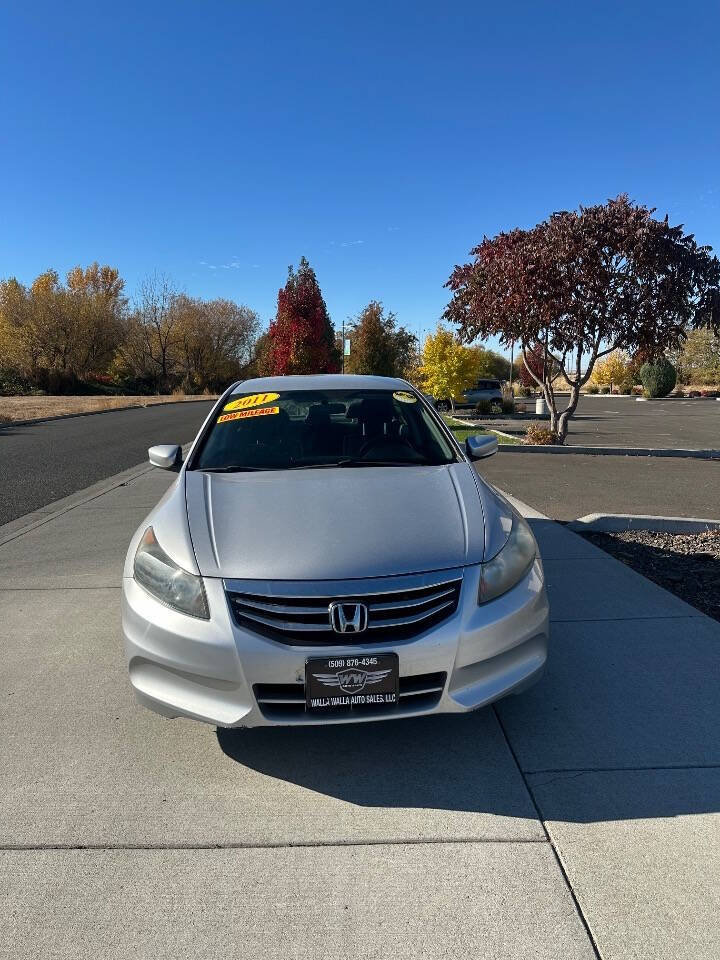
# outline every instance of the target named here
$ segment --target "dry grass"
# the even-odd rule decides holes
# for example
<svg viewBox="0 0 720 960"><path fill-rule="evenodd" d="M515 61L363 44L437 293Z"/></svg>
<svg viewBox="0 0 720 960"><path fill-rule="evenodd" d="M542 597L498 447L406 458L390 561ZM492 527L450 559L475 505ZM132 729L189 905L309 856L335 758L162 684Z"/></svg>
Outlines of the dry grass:
<svg viewBox="0 0 720 960"><path fill-rule="evenodd" d="M216 399L210 396L160 395L158 396L117 396L113 397L95 396L40 396L18 397L0 397L0 423L10 423L18 421L33 420L66 415L148 406L160 403L186 402Z"/></svg>

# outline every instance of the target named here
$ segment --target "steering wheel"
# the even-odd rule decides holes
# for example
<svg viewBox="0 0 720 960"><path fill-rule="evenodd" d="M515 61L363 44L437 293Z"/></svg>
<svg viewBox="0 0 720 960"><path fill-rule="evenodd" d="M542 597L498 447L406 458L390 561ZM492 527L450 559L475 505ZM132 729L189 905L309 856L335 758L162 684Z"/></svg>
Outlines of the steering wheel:
<svg viewBox="0 0 720 960"><path fill-rule="evenodd" d="M414 447L407 439L399 437L395 438L383 435L378 437L371 438L364 443L358 452L358 457L362 458L368 454L374 448L380 449L389 445L396 447L400 447L404 450L410 450L415 453Z"/></svg>

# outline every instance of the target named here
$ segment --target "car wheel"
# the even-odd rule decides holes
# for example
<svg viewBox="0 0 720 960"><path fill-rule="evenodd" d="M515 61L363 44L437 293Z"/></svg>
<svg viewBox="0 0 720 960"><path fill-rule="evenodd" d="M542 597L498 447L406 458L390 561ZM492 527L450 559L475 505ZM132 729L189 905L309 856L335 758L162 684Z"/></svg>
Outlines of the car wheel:
<svg viewBox="0 0 720 960"><path fill-rule="evenodd" d="M445 400L439 400L436 405L436 409L440 412L447 412L451 410L451 405L449 401Z"/></svg>

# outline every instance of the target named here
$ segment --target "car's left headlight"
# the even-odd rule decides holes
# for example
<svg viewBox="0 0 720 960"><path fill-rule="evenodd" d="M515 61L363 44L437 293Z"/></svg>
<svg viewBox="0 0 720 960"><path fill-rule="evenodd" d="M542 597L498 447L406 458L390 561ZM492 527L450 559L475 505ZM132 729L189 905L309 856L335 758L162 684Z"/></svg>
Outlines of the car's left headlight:
<svg viewBox="0 0 720 960"><path fill-rule="evenodd" d="M139 544L134 561L133 575L136 582L157 599L168 606L187 615L203 619L209 619L209 611L202 578L180 568L161 548L156 538L152 527L148 527Z"/></svg>
<svg viewBox="0 0 720 960"><path fill-rule="evenodd" d="M517 584L527 572L536 558L537 550L535 540L527 523L522 519L514 515L510 534L503 547L495 557L486 563L481 564L481 577L478 603L485 603L505 593Z"/></svg>

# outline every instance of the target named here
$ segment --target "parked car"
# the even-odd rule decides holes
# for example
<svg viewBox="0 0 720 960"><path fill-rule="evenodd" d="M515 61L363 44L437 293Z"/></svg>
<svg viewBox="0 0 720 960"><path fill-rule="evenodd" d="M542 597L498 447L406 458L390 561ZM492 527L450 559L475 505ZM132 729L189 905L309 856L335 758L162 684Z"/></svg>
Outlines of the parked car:
<svg viewBox="0 0 720 960"><path fill-rule="evenodd" d="M539 677L545 664L548 636L548 604L538 547L526 521L478 474L472 462L497 452L495 437L471 436L461 448L431 405L405 380L337 375L256 379L232 385L214 406L183 463L178 444L151 447L150 463L177 472L175 481L133 536L125 562L122 593L122 624L130 681L140 703L168 717L184 716L228 727L355 722L438 713L464 713L525 688Z"/></svg>
<svg viewBox="0 0 720 960"><path fill-rule="evenodd" d="M493 412L501 412L503 396L500 380L490 379L481 379L475 385L464 392L460 401L456 401L455 407L474 407L482 400L488 401ZM436 407L440 412L445 412L451 409L451 403L448 398L436 399Z"/></svg>

